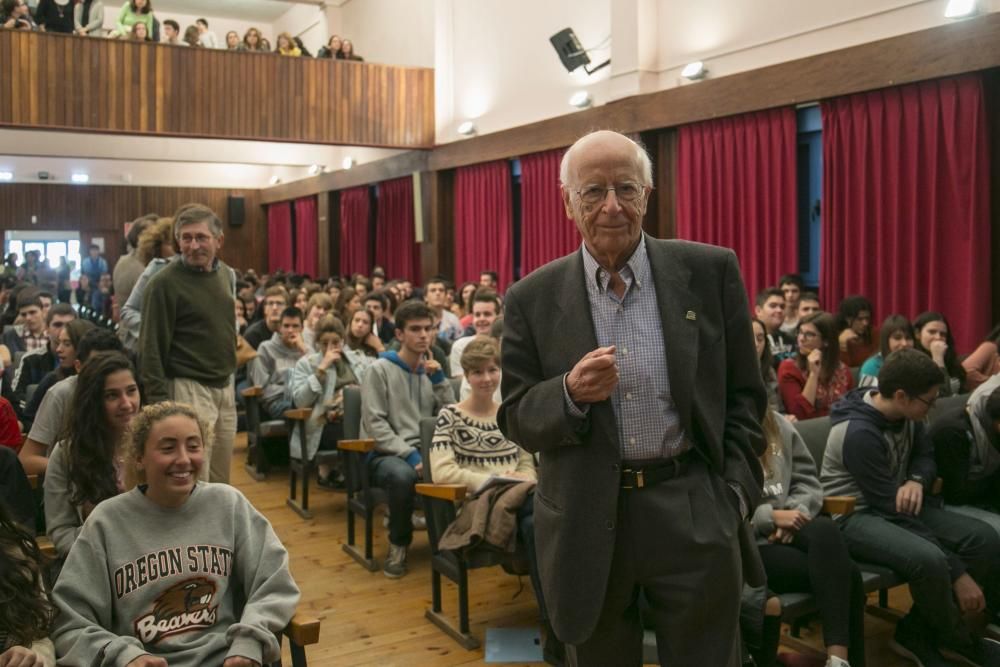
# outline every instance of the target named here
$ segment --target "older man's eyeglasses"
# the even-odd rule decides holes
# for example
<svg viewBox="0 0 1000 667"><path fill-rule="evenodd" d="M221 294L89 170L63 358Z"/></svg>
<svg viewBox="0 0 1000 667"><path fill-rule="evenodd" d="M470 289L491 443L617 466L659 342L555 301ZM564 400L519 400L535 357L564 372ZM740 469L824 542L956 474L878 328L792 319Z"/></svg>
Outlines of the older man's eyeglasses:
<svg viewBox="0 0 1000 667"><path fill-rule="evenodd" d="M621 202L631 203L639 199L644 192L645 187L639 183L633 182L616 183L612 186L589 185L584 187L576 192L584 205L593 206L602 202L605 200L609 191L614 191L617 199Z"/></svg>

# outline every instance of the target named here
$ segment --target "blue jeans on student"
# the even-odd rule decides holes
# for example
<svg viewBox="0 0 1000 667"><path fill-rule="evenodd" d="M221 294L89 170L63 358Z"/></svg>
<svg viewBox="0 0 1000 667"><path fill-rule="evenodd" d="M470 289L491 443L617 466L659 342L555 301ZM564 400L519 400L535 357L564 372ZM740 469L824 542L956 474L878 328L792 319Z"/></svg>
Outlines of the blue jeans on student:
<svg viewBox="0 0 1000 667"><path fill-rule="evenodd" d="M937 643L944 646L963 646L973 641L970 631L963 622L953 594L952 577L947 555L954 554L964 562L968 572L983 590L990 610L998 610L998 601L996 579L1000 553L1000 538L991 526L981 521L935 507L925 505L917 519L935 535L941 547L900 525L869 511L854 512L840 522L852 558L889 567L908 582L914 605L910 613L916 614L925 629L936 631Z"/></svg>
<svg viewBox="0 0 1000 667"><path fill-rule="evenodd" d="M408 547L412 540L413 529L412 518L415 502L415 486L418 480L416 470L404 460L395 456L376 456L369 462L372 485L384 490L388 496L389 518L389 539L392 545Z"/></svg>

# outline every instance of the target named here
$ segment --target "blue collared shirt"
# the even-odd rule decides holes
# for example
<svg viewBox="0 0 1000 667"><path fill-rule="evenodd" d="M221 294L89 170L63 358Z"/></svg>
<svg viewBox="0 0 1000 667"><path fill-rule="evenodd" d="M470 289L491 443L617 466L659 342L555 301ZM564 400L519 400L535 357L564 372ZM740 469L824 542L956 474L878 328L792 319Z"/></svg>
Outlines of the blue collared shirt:
<svg viewBox="0 0 1000 667"><path fill-rule="evenodd" d="M584 245L582 250L586 279L586 287L598 345L602 347L615 345L620 381L610 397L619 433L622 459L626 461L642 461L675 457L691 448L685 437L671 392L659 309L644 237L619 274L625 285L624 297L620 298L609 288L611 275L599 265ZM590 406L576 406L565 391L567 407L574 416L583 417Z"/></svg>

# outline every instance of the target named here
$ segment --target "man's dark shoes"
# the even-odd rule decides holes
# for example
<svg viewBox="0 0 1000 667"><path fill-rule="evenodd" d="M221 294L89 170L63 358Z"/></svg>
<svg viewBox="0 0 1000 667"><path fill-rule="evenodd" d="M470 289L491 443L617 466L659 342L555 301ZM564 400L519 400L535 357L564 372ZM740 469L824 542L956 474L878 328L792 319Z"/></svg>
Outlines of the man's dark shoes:
<svg viewBox="0 0 1000 667"><path fill-rule="evenodd" d="M948 667L950 663L939 653L930 638L931 634L923 629L921 624L912 613L898 622L894 636L889 643L889 648L899 655L912 661L919 667Z"/></svg>
<svg viewBox="0 0 1000 667"><path fill-rule="evenodd" d="M1000 642L989 638L973 639L969 645L942 647L942 651L945 656L959 664L969 665L973 667L1000 667Z"/></svg>

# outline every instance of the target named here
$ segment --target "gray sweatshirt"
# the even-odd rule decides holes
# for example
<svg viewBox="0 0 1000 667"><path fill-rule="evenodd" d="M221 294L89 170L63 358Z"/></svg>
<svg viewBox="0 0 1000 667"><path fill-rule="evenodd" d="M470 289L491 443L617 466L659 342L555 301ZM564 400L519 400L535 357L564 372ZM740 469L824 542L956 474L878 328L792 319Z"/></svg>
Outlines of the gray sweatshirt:
<svg viewBox="0 0 1000 667"><path fill-rule="evenodd" d="M453 390L442 370L430 377L423 373L413 373L408 365L393 350L382 355L366 373L362 385L362 413L361 436L376 440L376 450L379 454L397 456L405 459L418 450L420 438L420 419L427 417L436 417L442 407L455 401Z"/></svg>
<svg viewBox="0 0 1000 667"><path fill-rule="evenodd" d="M152 503L139 488L100 503L89 517L64 566L52 595L59 612L52 635L61 664L123 667L141 655L151 654L165 658L171 667L197 667L222 664L227 657L242 656L266 665L281 654L275 636L291 619L300 594L289 572L287 553L268 522L236 489L224 484L198 483L183 506L171 510Z"/></svg>
<svg viewBox="0 0 1000 667"><path fill-rule="evenodd" d="M288 347L282 342L280 332L275 332L270 339L260 344L257 350L257 357L250 362L250 378L254 386L262 387L264 391L261 401L264 407L271 413L271 405L284 398L289 376L296 363L304 356L300 349Z"/></svg>
<svg viewBox="0 0 1000 667"><path fill-rule="evenodd" d="M767 539L775 530L773 510L799 510L813 519L822 509L823 493L817 474L817 468L803 440L793 425L781 415L775 415L781 436L781 443L777 453L770 456L768 463L770 474L765 476L761 503L754 512L751 522L758 537L758 543L766 543Z"/></svg>

